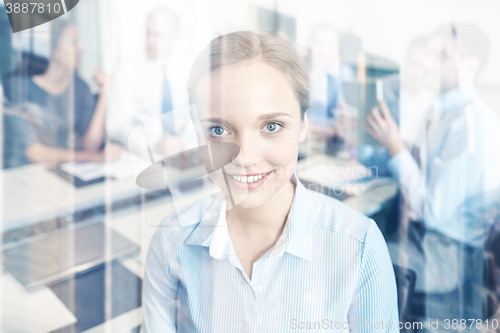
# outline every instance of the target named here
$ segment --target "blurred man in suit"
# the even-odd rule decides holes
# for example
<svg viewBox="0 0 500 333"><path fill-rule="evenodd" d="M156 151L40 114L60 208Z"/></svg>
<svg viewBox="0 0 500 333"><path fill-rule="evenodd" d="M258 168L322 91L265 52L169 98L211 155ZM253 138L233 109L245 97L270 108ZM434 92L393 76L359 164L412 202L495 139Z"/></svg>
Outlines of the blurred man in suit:
<svg viewBox="0 0 500 333"><path fill-rule="evenodd" d="M114 81L107 123L107 132L110 139L127 147L129 134L141 124L153 118L188 105L184 82L172 57L172 51L178 38L179 22L177 15L170 8L160 7L150 13L147 22L145 53L145 58L130 64L128 62L120 69ZM153 147L154 153L165 155L181 151L181 135L187 119L175 119L169 116L167 120L152 122L148 125L147 134L155 142L149 142Z"/></svg>

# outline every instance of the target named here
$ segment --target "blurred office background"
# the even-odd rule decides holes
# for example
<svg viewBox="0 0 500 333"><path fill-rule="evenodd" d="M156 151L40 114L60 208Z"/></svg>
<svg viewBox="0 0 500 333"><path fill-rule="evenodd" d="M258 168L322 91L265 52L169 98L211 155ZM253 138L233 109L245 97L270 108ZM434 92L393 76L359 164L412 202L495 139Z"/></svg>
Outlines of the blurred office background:
<svg viewBox="0 0 500 333"><path fill-rule="evenodd" d="M148 165L183 149L179 142L195 145L186 134L186 119L181 117L167 124L154 120L167 112L188 107L186 83L192 61L214 36L234 31L276 32L291 41L303 56L311 78L310 134L300 149L297 173L306 185L349 204L376 221L390 245L398 286L400 320L409 323L473 318L488 323L473 331L497 331L500 318L499 190L500 169L496 169L500 111L500 42L499 3L489 0L383 1L311 0L205 0L167 1L81 0L73 10L49 23L12 34L4 3L0 0L0 37L1 118L0 229L2 236L2 270L0 278L0 328L5 332L138 332L142 320L141 305L142 273L150 239L164 216L208 193L203 182L190 182L176 201L168 189L138 187L136 177ZM366 131L365 126L379 98L384 99L400 135L413 162L391 159L390 149ZM168 171L180 184L200 174L200 161L187 156L171 161ZM443 90L445 55L460 49L455 67L469 74L467 84L455 77L456 86ZM151 122L152 154L135 140L134 132L143 124ZM439 266L438 275L451 277L437 287L431 283ZM406 332L427 331L408 325ZM454 258L454 265L446 265L444 258ZM448 50L449 40L459 42ZM404 180L404 170L414 170ZM445 244L433 249L429 244ZM469 267L475 274L463 273Z"/></svg>

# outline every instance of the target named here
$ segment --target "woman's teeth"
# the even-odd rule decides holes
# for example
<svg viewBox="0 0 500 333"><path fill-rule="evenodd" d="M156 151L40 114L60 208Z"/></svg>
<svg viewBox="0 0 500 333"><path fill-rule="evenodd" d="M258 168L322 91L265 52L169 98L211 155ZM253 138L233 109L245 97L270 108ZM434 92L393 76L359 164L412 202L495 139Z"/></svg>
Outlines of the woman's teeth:
<svg viewBox="0 0 500 333"><path fill-rule="evenodd" d="M260 175L256 176L230 176L237 181L244 183L251 183L259 180L265 175Z"/></svg>

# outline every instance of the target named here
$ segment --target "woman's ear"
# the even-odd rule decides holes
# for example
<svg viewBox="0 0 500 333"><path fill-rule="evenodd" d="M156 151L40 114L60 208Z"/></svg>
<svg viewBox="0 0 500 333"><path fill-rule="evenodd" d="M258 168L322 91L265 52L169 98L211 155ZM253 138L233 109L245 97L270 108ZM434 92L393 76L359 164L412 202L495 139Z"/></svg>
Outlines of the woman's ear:
<svg viewBox="0 0 500 333"><path fill-rule="evenodd" d="M308 130L308 125L307 112L308 111L304 112L303 118L301 122L301 130L299 136L299 142L303 142L306 138Z"/></svg>

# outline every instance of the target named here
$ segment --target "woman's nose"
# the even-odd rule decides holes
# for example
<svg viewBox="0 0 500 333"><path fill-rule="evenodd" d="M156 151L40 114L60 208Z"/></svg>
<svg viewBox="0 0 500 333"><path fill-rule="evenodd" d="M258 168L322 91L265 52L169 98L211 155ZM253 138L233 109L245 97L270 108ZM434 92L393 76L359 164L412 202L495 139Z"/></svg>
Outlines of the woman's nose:
<svg viewBox="0 0 500 333"><path fill-rule="evenodd" d="M248 168L259 164L261 157L258 140L254 139L250 137L244 138L235 143L240 147L239 154L233 159L232 163L240 167Z"/></svg>

